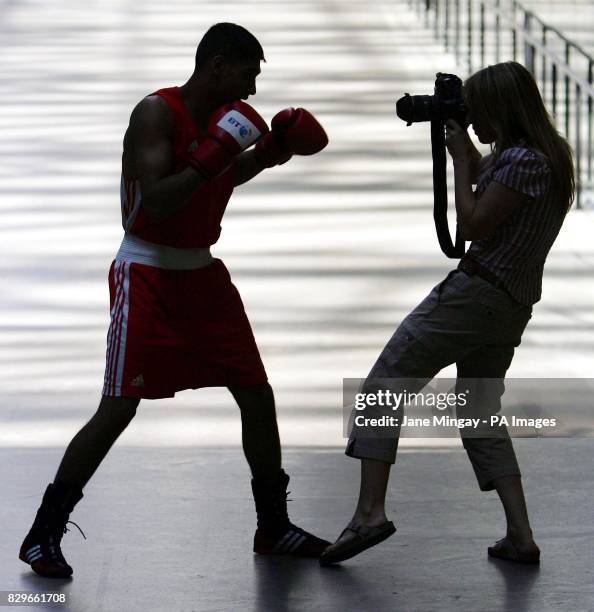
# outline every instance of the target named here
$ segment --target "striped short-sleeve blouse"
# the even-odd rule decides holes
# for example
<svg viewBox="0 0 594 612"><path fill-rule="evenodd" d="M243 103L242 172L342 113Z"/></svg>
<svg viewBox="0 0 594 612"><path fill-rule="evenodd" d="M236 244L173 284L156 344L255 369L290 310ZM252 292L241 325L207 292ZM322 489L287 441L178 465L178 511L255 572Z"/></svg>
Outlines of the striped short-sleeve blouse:
<svg viewBox="0 0 594 612"><path fill-rule="evenodd" d="M496 181L530 197L512 213L489 235L470 244L467 255L489 270L500 279L507 290L517 301L529 305L537 302L541 299L543 270L546 258L559 232L567 211L551 192L551 171L547 158L521 145L504 150L494 162L488 163L479 176L475 193L477 199L481 197L491 181Z"/></svg>

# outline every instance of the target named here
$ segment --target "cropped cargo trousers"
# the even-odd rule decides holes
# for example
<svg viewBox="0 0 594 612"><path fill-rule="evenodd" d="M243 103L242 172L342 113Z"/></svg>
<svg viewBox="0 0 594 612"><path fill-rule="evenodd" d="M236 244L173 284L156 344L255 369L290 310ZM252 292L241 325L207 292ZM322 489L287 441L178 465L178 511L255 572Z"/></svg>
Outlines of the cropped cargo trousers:
<svg viewBox="0 0 594 612"><path fill-rule="evenodd" d="M363 394L373 390L379 379L414 379L415 388L407 387L408 392L418 392L445 367L456 362L457 374L457 387L463 379L487 379L496 385L496 393L490 392L487 405L466 407L466 414L458 408L456 413L459 418L476 415L467 412L477 411L483 416L497 413L501 407L500 399L505 389L503 380L513 358L515 347L520 345L522 334L532 315L532 306L519 303L504 289L496 286L476 275L471 276L457 269L451 271L401 323L384 348L361 388ZM505 425L480 425L481 431L466 436L460 429L463 444L472 465L481 490L493 490L493 479L503 476L520 474L513 446ZM391 463L395 462L401 426L396 426L390 436L383 435L370 436L351 420L351 426L346 455L357 458L368 458ZM366 417L381 416L380 409L367 406ZM401 424L403 411L401 406L396 414Z"/></svg>

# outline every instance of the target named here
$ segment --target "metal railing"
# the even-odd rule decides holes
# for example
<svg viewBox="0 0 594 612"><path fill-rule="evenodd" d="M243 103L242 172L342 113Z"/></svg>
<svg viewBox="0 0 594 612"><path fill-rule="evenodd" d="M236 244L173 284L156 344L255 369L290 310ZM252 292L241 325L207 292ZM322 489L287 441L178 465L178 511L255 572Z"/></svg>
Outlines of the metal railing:
<svg viewBox="0 0 594 612"><path fill-rule="evenodd" d="M409 4L425 21L426 26L434 30L435 37L443 43L446 50L454 54L458 63L467 68L468 75L488 64L512 59L523 63L536 79L544 101L559 128L574 150L576 173L576 208L594 206L593 162L593 135L592 131L594 95L593 79L594 73L594 58L581 47L570 40L555 28L545 23L516 0L409 0Z"/></svg>

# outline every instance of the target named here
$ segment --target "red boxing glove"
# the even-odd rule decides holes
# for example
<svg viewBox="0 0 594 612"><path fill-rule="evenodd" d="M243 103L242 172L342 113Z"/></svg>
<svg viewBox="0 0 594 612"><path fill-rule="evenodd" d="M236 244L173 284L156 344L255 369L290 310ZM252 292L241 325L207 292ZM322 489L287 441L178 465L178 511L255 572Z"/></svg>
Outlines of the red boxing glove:
<svg viewBox="0 0 594 612"><path fill-rule="evenodd" d="M304 155L312 155L322 150L328 143L328 138L323 128L313 115L303 108L287 108L276 114L271 123L271 131L258 142L255 148L256 157L264 167L270 167L284 163L290 159L293 154Z"/></svg>
<svg viewBox="0 0 594 612"><path fill-rule="evenodd" d="M208 136L190 153L189 163L208 179L216 177L232 164L236 156L254 143L269 131L267 124L261 116L249 105L242 101L237 101L221 107L214 112L209 120L207 131Z"/></svg>

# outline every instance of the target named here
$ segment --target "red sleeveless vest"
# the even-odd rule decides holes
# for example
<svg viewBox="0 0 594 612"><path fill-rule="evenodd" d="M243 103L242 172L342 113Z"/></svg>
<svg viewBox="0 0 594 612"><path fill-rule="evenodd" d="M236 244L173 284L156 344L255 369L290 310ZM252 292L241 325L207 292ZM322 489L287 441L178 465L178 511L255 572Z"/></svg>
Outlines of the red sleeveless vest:
<svg viewBox="0 0 594 612"><path fill-rule="evenodd" d="M154 222L149 219L142 206L139 182L136 177L128 177L122 172L120 191L123 229L128 233L136 236L148 242L180 248L205 248L217 242L221 231L221 221L229 199L233 191L234 171L233 165L219 176L203 184L178 212L164 221ZM176 86L158 90L151 95L158 95L164 98L172 112L174 119L173 149L174 163L173 173L178 173L188 166L187 160L189 152L204 138L204 133L195 124L182 98L180 88Z"/></svg>

